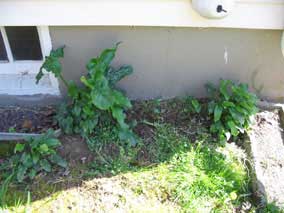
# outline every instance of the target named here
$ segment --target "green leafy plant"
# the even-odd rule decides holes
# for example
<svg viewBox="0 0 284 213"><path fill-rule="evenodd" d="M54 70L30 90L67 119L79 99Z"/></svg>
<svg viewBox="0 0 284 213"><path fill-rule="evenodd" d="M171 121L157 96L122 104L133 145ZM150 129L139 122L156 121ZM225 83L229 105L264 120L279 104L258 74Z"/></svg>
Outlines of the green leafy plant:
<svg viewBox="0 0 284 213"><path fill-rule="evenodd" d="M195 98L191 96L190 96L188 97L187 97L186 101L188 105L187 105L189 109L190 112L199 113L201 112L202 107L198 100Z"/></svg>
<svg viewBox="0 0 284 213"><path fill-rule="evenodd" d="M14 150L14 155L9 158L6 162L1 165L0 170L1 172L9 174L12 173L15 177L18 182L22 182L26 179L32 180L38 173L43 171L47 172L51 172L53 166L67 167L67 162L58 155L56 151L56 148L61 145L60 140L53 138L53 131L49 130L47 133L37 138L33 137L27 138L25 143L17 143Z"/></svg>
<svg viewBox="0 0 284 213"><path fill-rule="evenodd" d="M257 97L253 94L248 91L248 85L241 83L237 84L232 81L228 80L220 80L219 86L217 87L209 83L206 86L210 99L208 106L208 114L212 117L213 123L210 128L210 131L217 134L222 142L227 141L233 136L237 136L241 133L245 132L249 126L250 122L250 116L255 114L258 110L256 106Z"/></svg>
<svg viewBox="0 0 284 213"><path fill-rule="evenodd" d="M54 74L58 78L62 80L68 90L68 95L71 99L71 104L63 104L60 108L57 119L61 128L68 134L75 133L87 138L95 133L95 128L106 123L111 123L116 120L119 131L119 135L122 140L127 140L132 144L136 144L136 138L129 126L125 121L126 117L125 110L132 107L131 103L127 97L120 91L115 88L115 84L123 78L133 72L132 66L123 66L118 69L115 69L109 65L114 58L119 44L118 42L114 48L106 49L97 57L91 59L87 65L88 74L80 78L82 85L81 87L77 86L73 81L67 82L62 75L62 68L59 59L64 57L64 47L63 47L51 52L50 56L46 57L45 61L36 77L38 83L43 76L45 70Z"/></svg>

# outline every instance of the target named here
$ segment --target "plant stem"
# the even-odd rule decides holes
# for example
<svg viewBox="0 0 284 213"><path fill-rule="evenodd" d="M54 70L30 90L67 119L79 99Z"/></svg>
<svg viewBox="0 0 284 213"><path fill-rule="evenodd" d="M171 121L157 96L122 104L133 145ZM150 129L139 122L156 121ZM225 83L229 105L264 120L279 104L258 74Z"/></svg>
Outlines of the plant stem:
<svg viewBox="0 0 284 213"><path fill-rule="evenodd" d="M59 77L66 87L68 88L68 83L63 77L61 73L59 76Z"/></svg>

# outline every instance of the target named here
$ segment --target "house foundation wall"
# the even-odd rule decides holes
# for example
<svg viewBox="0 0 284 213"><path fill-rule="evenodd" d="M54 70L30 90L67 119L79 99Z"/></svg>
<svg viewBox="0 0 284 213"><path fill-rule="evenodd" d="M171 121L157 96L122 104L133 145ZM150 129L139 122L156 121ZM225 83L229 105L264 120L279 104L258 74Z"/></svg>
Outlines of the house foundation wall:
<svg viewBox="0 0 284 213"><path fill-rule="evenodd" d="M86 73L85 66L89 59L97 55L105 48L112 47L118 40L123 42L118 51L117 56L113 63L115 67L125 64L131 64L135 70L133 74L120 82L118 86L126 91L129 97L133 99L166 98L185 95L192 95L201 97L206 94L204 84L209 81L216 82L221 78L234 80L248 83L251 89L261 97L271 100L284 101L284 59L281 53L280 41L282 32L277 30L259 30L198 28L139 27L49 27L54 48L66 44L65 56L63 60L64 76L69 80L78 80L82 74ZM61 89L64 95L64 89L61 84Z"/></svg>
<svg viewBox="0 0 284 213"><path fill-rule="evenodd" d="M49 27L53 48L66 44L64 60L62 60L65 79L78 81L81 75L86 74L85 66L89 59L96 56L105 48L112 47L118 40L123 42L118 50L116 58L113 63L114 68L124 64L131 64L135 70L133 74L119 82L118 87L126 91L127 95L132 99L168 98L177 96L190 95L201 97L206 95L204 84L209 81L215 83L221 78L234 80L248 83L252 91L256 93L262 98L275 101L284 101L284 59L281 53L280 41L282 32L277 30L246 30L242 29L188 28L147 27ZM60 87L63 96L67 93L62 83Z"/></svg>

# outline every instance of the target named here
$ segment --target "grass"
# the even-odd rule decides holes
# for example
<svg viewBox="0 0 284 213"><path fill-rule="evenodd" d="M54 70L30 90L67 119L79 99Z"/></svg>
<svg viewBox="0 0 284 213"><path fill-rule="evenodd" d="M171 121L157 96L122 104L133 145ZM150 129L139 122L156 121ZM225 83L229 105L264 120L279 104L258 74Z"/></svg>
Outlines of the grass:
<svg viewBox="0 0 284 213"><path fill-rule="evenodd" d="M142 108L138 108L139 116L135 130L142 138L141 142L135 147L131 147L119 141L112 127L104 127L98 135L86 142L93 154L94 158L91 162L86 164L80 163L70 166L69 171L59 171L55 174L47 175L43 174L37 177L33 182L26 185L20 185L12 184L5 195L5 199L2 205L2 209L8 212L24 212L28 209L32 212L114 212L120 211L125 212L231 212L242 209L244 205L250 201L249 178L246 166L246 156L242 149L233 144L228 144L224 147L220 147L208 131L206 118L196 115L190 115L185 111L179 110L178 102L174 101L164 103L156 102L144 102ZM27 199L28 191L32 195ZM180 113L172 113L173 109Z"/></svg>
<svg viewBox="0 0 284 213"><path fill-rule="evenodd" d="M177 204L184 211L189 212L199 212L223 211L232 212L236 206L240 206L243 201L248 197L248 180L247 171L244 162L245 157L244 153L235 146L231 144L226 147L216 149L216 146L209 144L209 138L205 137L193 144L187 137L179 134L173 127L162 125L157 128L158 135L156 136L157 143L161 145L158 151L158 158L163 162L157 166L142 172L141 171L131 174L136 181L136 187L133 188L139 193L147 194L150 196L159 197L160 201L169 200ZM166 156L161 154L166 152Z"/></svg>

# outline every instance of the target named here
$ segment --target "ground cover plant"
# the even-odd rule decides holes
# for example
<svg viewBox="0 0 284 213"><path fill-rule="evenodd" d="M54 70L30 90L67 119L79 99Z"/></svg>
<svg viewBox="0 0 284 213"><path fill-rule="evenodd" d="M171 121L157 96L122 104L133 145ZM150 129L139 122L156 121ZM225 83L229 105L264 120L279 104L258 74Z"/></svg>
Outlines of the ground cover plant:
<svg viewBox="0 0 284 213"><path fill-rule="evenodd" d="M114 48L106 49L97 57L90 60L86 66L88 73L87 75L80 78L82 85L78 86L72 81L69 82L65 80L62 74L62 67L59 59L64 57L64 47L58 48L57 50L51 51L50 56L46 57L45 61L36 77L38 83L44 75L44 70L53 74L62 81L67 88L69 98L71 99L71 103L62 104L58 113L57 118L59 125L65 133L70 134L74 133L79 134L86 138L92 136L95 132L98 126L103 126L111 123L112 125L116 120L117 128L117 133L121 140L125 140L134 145L136 144L136 137L129 126L125 121L126 116L124 110L131 108L131 102L123 93L115 88L115 84L123 78L133 72L132 66L122 66L115 70L110 64L113 59L114 59L119 43L117 43Z"/></svg>
<svg viewBox="0 0 284 213"><path fill-rule="evenodd" d="M53 137L53 131L50 130L45 134L37 138L27 138L24 143L18 143L15 145L14 154L7 159L6 161L1 163L0 170L2 174L2 178L7 177L7 181L11 179L15 179L19 182L22 182L27 179L33 180L38 173L42 171L51 172L54 165L67 168L67 162L58 155L55 149L61 145L59 140Z"/></svg>
<svg viewBox="0 0 284 213"><path fill-rule="evenodd" d="M8 156L5 160L1 160L0 169L0 209L6 207L8 199L7 195L10 189L11 185L16 184L28 184L32 182L36 177L45 173L51 173L57 167L67 168L67 162L58 154L56 149L61 145L60 141L55 138L52 130L48 130L45 134L36 138L30 137L25 139L26 142L16 143L14 147L14 154ZM15 198L13 205L15 206L19 206L23 204L23 200L20 198ZM30 202L30 193L28 190L27 195L28 198L26 204Z"/></svg>

